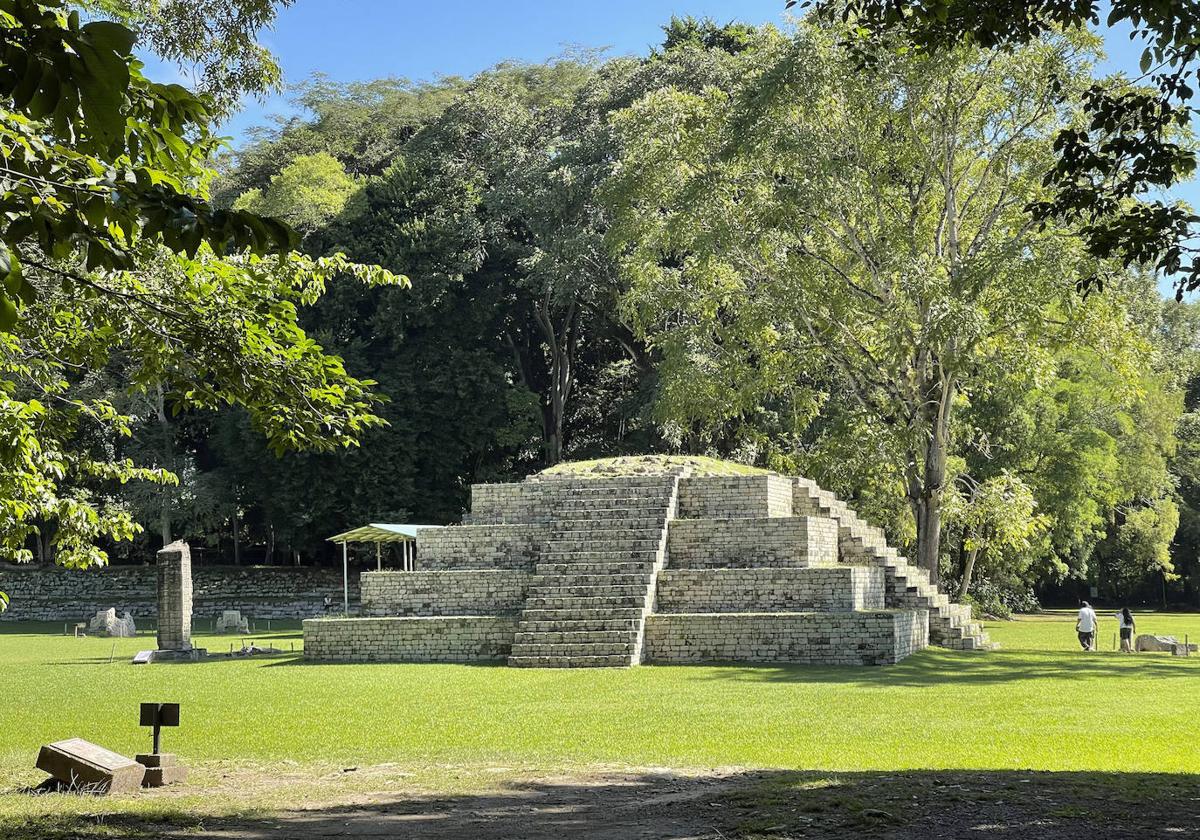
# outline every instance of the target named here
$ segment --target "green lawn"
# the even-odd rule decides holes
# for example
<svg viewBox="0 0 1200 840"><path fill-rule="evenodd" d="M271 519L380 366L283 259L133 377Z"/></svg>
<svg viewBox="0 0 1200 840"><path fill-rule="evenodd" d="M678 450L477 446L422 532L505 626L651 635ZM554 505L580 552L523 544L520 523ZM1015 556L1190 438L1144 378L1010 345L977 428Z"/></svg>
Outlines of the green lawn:
<svg viewBox="0 0 1200 840"><path fill-rule="evenodd" d="M1088 837L1107 822L1154 829L1192 819L1181 811L1200 801L1200 754L1195 745L1200 693L1200 658L1078 652L1070 614L1052 614L988 625L1003 651L977 654L928 649L897 666L874 668L704 666L562 671L443 665L306 665L297 655L255 660L221 658L194 664L131 666L127 659L153 640L67 639L58 625L0 625L0 840L62 840L203 835L208 825L226 825L239 837L292 837L293 827L309 824L309 836L346 835L345 803L380 803L357 816L354 836L377 837L376 821L395 817L396 795L437 827L443 807L467 820L496 794L520 827L537 777L573 779L580 808L598 825L611 819L604 801L626 789L604 787L604 768L629 768L649 791L663 778L634 768L679 768L665 783L669 793L730 771L710 768L777 768L740 775L737 790L710 793L694 806L717 816L729 837L819 836L856 839L866 828L904 825L916 838L935 826L972 830L981 820L1014 825L1064 823L1089 812ZM32 766L39 744L77 735L130 755L149 746L149 734L137 726L137 703L146 700L182 702L182 727L166 731L164 746L193 766L190 785L123 797L31 796L21 790L45 777ZM1141 631L1200 638L1200 615L1139 615ZM253 637L282 648L301 644L295 624ZM537 819L552 825L534 836L553 839L563 834L553 802ZM235 637L198 637L213 652L228 650ZM1101 632L1102 647L1110 646L1113 620ZM1056 771L1030 778L1029 769Z"/></svg>
<svg viewBox="0 0 1200 840"><path fill-rule="evenodd" d="M701 666L565 671L446 665L306 665L298 657L133 667L127 658L151 639L116 640L116 659L108 664L114 640L65 638L47 632L61 628L0 625L0 787L39 778L29 769L39 744L77 735L130 754L148 745L148 734L136 726L138 701L181 701L183 726L165 735L167 747L196 762L232 759L272 762L524 764L538 766L597 762L665 766L744 766L841 770L967 768L1200 772L1200 754L1191 736L1200 723L1200 658L1078 652L1069 615L1059 614L988 625L1002 651L978 655L929 649L896 666L873 668ZM1200 638L1200 614L1140 615L1140 630ZM288 628L270 638L278 647L300 642L298 630ZM211 650L227 650L232 637L200 638ZM1110 646L1111 620L1101 630L1102 647Z"/></svg>

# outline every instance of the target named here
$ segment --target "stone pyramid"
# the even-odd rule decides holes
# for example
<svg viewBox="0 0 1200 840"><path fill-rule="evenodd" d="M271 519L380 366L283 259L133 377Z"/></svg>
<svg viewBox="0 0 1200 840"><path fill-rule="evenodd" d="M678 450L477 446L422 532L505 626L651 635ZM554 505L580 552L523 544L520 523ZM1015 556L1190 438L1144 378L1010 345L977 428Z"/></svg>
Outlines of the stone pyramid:
<svg viewBox="0 0 1200 840"><path fill-rule="evenodd" d="M810 481L761 471L744 474L699 474L687 463L663 458L639 474L541 474L519 483L473 486L471 511L460 526L418 533L416 572L372 571L362 573L362 617L305 621L305 653L310 659L330 661L466 661L503 659L519 667L592 667L709 661L778 662L825 664L891 664L930 644L959 649L987 649L991 644L967 607L952 603L929 582L927 575L888 546L883 532L866 524L842 502Z"/></svg>

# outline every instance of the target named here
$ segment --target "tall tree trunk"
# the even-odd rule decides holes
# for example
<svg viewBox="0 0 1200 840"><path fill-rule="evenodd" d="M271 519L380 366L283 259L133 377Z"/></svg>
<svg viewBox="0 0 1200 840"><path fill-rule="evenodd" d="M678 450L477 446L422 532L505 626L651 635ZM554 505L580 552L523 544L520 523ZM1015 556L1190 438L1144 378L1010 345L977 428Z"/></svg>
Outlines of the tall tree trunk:
<svg viewBox="0 0 1200 840"><path fill-rule="evenodd" d="M160 435L161 451L164 469L173 470L173 445L170 424L165 411L165 401L162 386L158 385L155 390L156 398L155 407ZM173 542L172 535L171 506L171 491L167 485L162 485L160 491L160 531L163 547Z"/></svg>
<svg viewBox="0 0 1200 840"><path fill-rule="evenodd" d="M275 545L275 534L273 524L268 523L268 538L265 557L267 565L274 565Z"/></svg>
<svg viewBox="0 0 1200 840"><path fill-rule="evenodd" d="M927 397L923 414L926 421L928 438L918 480L915 464L910 464L909 493L915 516L917 529L917 563L928 572L930 581L937 586L940 578L939 563L942 516L941 508L946 476L949 435L950 413L956 387L955 380L950 376L926 390Z"/></svg>
<svg viewBox="0 0 1200 840"><path fill-rule="evenodd" d="M960 601L965 598L968 593L972 578L974 568L979 550L977 546L969 551L964 565L962 578L956 599Z"/></svg>
<svg viewBox="0 0 1200 840"><path fill-rule="evenodd" d="M940 494L931 494L926 492L918 502L917 519L917 557L918 565L926 570L931 583L938 586L940 577L939 566L940 553L941 509Z"/></svg>
<svg viewBox="0 0 1200 840"><path fill-rule="evenodd" d="M233 508L232 525L233 547L233 557L234 565L240 565L240 534L239 536L240 525L236 503Z"/></svg>
<svg viewBox="0 0 1200 840"><path fill-rule="evenodd" d="M542 395L543 409L544 451L547 464L554 465L563 459L565 412L575 380L574 357L579 316L577 304L573 300L566 308L557 327L552 309L551 292L547 291L546 295L534 310L534 316L544 339L549 355L549 381L546 393Z"/></svg>

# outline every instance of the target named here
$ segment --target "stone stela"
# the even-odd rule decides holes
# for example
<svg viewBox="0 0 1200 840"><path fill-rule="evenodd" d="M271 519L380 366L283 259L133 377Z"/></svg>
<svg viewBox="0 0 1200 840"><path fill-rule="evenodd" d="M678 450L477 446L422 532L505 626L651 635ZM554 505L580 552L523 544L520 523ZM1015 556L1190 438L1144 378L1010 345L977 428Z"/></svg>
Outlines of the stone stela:
<svg viewBox="0 0 1200 840"><path fill-rule="evenodd" d="M158 648L163 651L187 652L191 650L192 588L190 550L188 545L181 541L176 541L157 552Z"/></svg>

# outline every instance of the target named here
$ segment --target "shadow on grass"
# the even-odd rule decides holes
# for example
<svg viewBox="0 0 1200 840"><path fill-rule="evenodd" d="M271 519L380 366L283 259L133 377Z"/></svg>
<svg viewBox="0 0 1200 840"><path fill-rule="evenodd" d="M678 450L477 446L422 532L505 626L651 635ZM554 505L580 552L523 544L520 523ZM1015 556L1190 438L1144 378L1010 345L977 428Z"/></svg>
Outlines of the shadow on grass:
<svg viewBox="0 0 1200 840"><path fill-rule="evenodd" d="M1068 679L1107 678L1163 679L1200 677L1200 656L1184 658L1161 654L1128 655L1095 653L1016 650L968 653L929 648L895 665L864 667L860 666L754 665L731 663L717 667L708 666L706 677L714 680L815 683L829 683L859 686L888 686L979 685L1059 678Z"/></svg>
<svg viewBox="0 0 1200 840"><path fill-rule="evenodd" d="M99 831L88 824L88 815L47 814L45 820L29 819L20 827L23 840L99 837L219 837L234 840L311 840L331 837L498 840L502 838L624 840L628 838L897 838L1053 838L1057 840L1200 836L1200 776L1141 773L1062 773L1007 771L928 771L836 773L771 771L690 775L666 772L610 772L513 781L489 791L438 796L393 789L357 796L349 805L313 802L302 810L224 820L195 817L190 825L180 814L110 813Z"/></svg>

